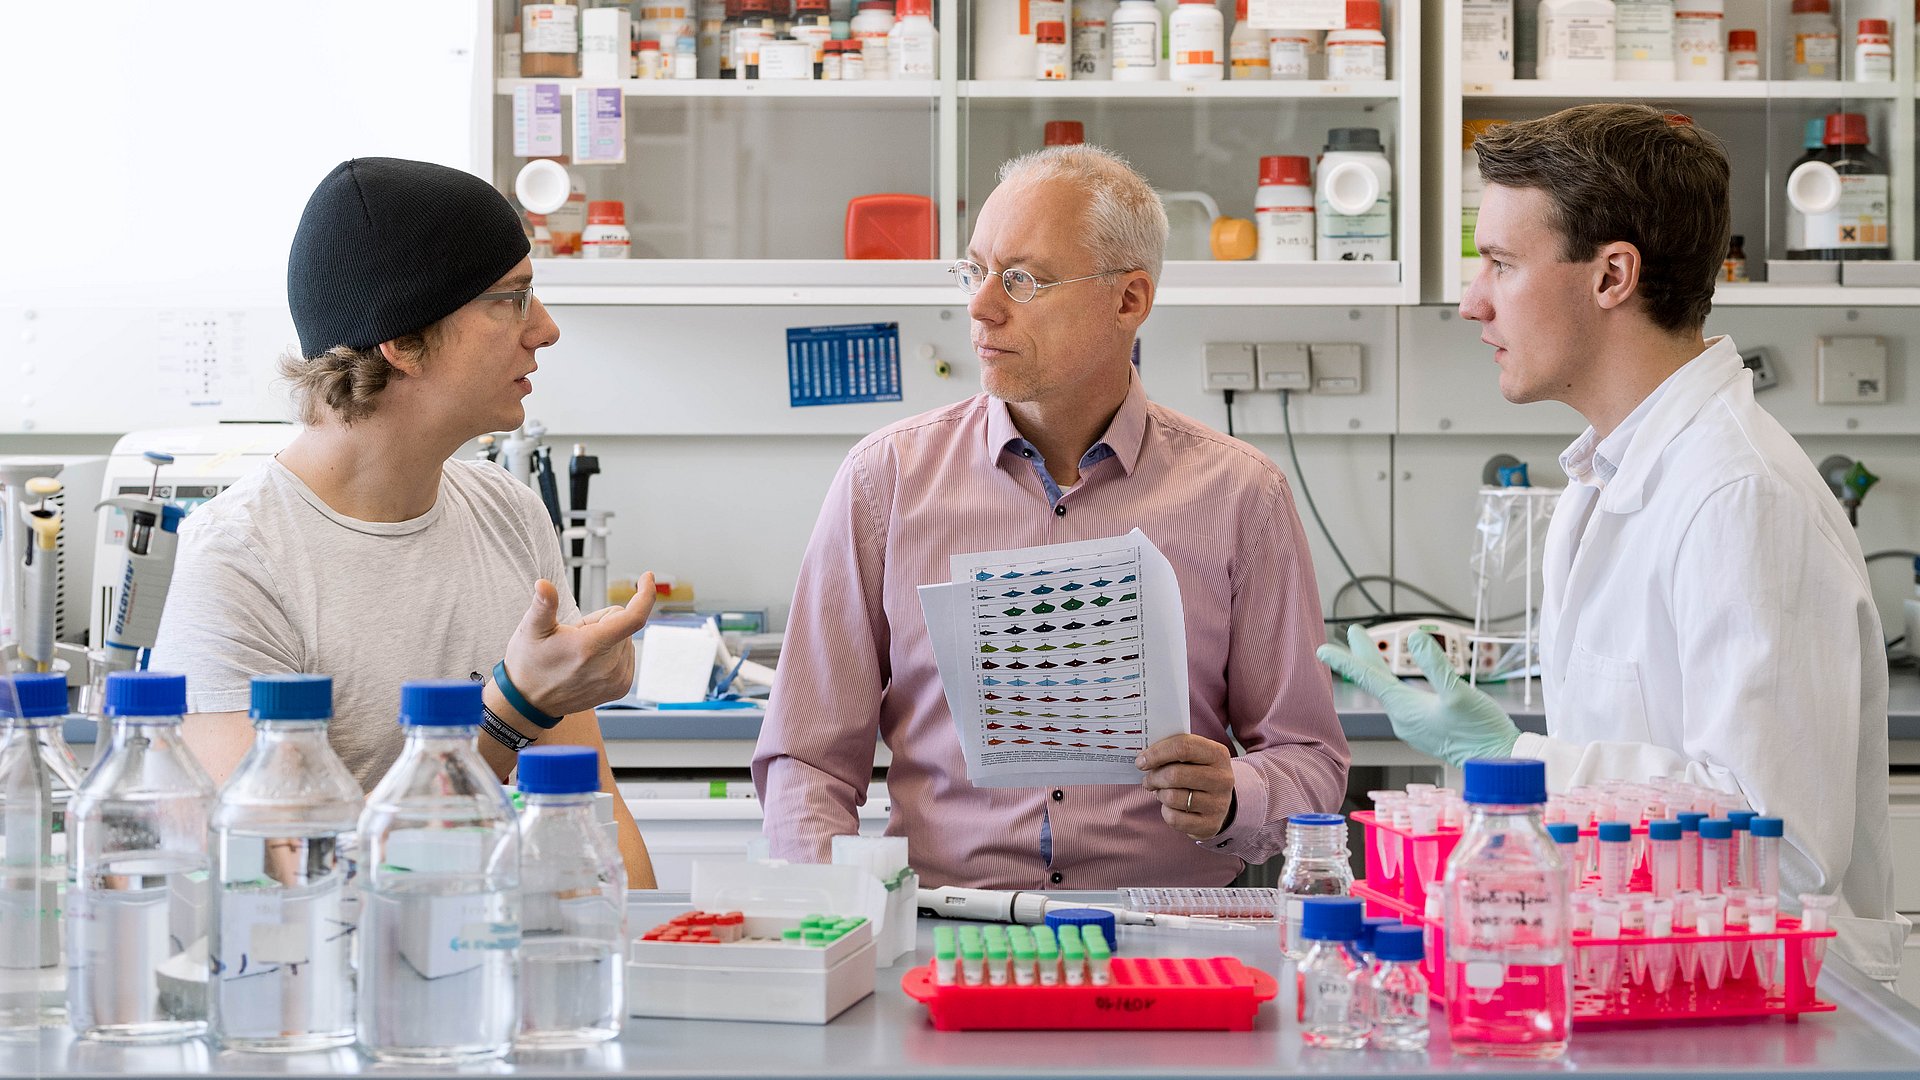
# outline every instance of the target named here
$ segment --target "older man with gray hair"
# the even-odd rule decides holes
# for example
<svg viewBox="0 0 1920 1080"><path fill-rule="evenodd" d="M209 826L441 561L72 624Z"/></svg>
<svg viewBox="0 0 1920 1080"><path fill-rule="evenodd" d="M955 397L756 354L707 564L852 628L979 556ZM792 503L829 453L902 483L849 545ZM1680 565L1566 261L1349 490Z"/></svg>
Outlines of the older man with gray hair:
<svg viewBox="0 0 1920 1080"><path fill-rule="evenodd" d="M979 213L969 252L951 270L966 295L985 394L890 425L856 445L835 477L805 556L791 611L780 677L752 766L775 856L825 862L833 835L853 833L874 767L876 736L889 746L890 834L907 836L924 884L1011 888L1102 888L1126 885L1220 885L1281 851L1288 814L1338 809L1344 793L1349 755L1314 648L1323 641L1320 604L1305 538L1283 475L1257 450L1149 401L1129 352L1152 306L1169 227L1157 194L1122 158L1095 147L1056 147L1010 161ZM981 789L969 783L915 587L948 579L951 554L1102 538L1138 527L1169 557L1180 583L1188 645L1191 734L1167 737L1139 755L1140 785Z"/></svg>

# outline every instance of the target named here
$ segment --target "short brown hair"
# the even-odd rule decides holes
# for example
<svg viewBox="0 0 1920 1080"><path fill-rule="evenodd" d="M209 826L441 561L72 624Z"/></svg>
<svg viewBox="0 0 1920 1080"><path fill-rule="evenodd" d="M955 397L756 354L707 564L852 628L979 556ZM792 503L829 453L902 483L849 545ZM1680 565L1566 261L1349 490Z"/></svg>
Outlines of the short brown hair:
<svg viewBox="0 0 1920 1080"><path fill-rule="evenodd" d="M303 424L314 427L324 421L328 412L349 426L374 414L377 396L385 387L396 370L377 345L363 350L339 344L310 359L302 357L298 349L289 349L278 361L278 373L290 382L293 399ZM438 323L423 330L394 339L393 344L402 353L417 356L424 364L428 353L430 335L437 336Z"/></svg>
<svg viewBox="0 0 1920 1080"><path fill-rule="evenodd" d="M1495 126L1475 139L1480 175L1486 183L1541 190L1550 201L1568 261L1587 261L1605 244L1622 240L1634 245L1642 255L1638 288L1653 322L1670 332L1698 329L1706 319L1730 239L1729 163L1717 140L1685 120L1640 104L1592 104L1573 107L1542 118Z"/></svg>

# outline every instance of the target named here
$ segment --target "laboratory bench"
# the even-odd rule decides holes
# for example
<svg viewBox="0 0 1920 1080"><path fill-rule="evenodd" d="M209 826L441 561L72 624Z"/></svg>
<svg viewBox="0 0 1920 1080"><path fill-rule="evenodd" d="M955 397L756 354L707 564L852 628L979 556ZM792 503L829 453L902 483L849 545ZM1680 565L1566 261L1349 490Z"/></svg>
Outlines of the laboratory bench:
<svg viewBox="0 0 1920 1080"><path fill-rule="evenodd" d="M1442 1012L1434 1011L1433 1043L1425 1053L1345 1052L1306 1049L1292 1017L1288 982L1272 929L1193 931L1122 927L1119 955L1231 955L1280 977L1281 997L1260 1007L1251 1032L940 1032L900 988L901 974L930 955L933 919L921 919L916 957L879 972L875 993L824 1026L629 1018L620 1040L584 1051L530 1053L459 1071L526 1076L901 1078L1025 1077L1273 1077L1294 1074L1420 1077L1475 1073L1577 1072L1588 1079L1674 1075L1733 1078L1800 1074L1867 1078L1920 1076L1920 1013L1836 958L1829 957L1819 981L1820 995L1840 1008L1790 1023L1778 1019L1626 1030L1576 1030L1567 1057L1553 1063L1456 1058L1448 1047ZM201 1039L182 1044L126 1047L75 1040L65 1029L43 1031L37 1043L0 1044L0 1075L44 1077L211 1075L234 1077L369 1073L389 1077L448 1075L457 1070L376 1065L352 1050L281 1056L217 1052ZM643 893L631 897L629 927L649 925L689 906L685 894ZM1111 894L1081 894L1080 899L1111 899Z"/></svg>

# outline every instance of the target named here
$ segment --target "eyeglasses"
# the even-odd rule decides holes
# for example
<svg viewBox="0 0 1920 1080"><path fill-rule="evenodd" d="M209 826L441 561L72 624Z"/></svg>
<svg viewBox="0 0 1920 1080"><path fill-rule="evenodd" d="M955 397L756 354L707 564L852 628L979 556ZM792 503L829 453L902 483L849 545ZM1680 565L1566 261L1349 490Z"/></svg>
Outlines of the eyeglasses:
<svg viewBox="0 0 1920 1080"><path fill-rule="evenodd" d="M978 293L989 276L999 277L1007 296L1016 303L1025 304L1033 300L1039 291L1060 285L1103 277L1117 273L1131 272L1131 268L1118 268L1073 278L1041 283L1029 272L1020 268L1010 267L997 272L991 271L969 260L958 260L948 270L962 292L970 296Z"/></svg>
<svg viewBox="0 0 1920 1080"><path fill-rule="evenodd" d="M483 293L474 298L474 302L497 301L510 301L516 305L517 317L522 320L526 318L533 295L531 286L516 290Z"/></svg>

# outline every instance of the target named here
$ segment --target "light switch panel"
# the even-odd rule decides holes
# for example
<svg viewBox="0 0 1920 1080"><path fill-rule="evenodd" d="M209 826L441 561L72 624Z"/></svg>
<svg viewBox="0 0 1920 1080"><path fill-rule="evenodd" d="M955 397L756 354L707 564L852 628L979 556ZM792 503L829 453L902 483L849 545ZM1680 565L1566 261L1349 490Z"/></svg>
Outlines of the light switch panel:
<svg viewBox="0 0 1920 1080"><path fill-rule="evenodd" d="M1878 336L1820 337L1816 349L1816 399L1818 403L1842 405L1886 402L1887 357L1885 341Z"/></svg>

